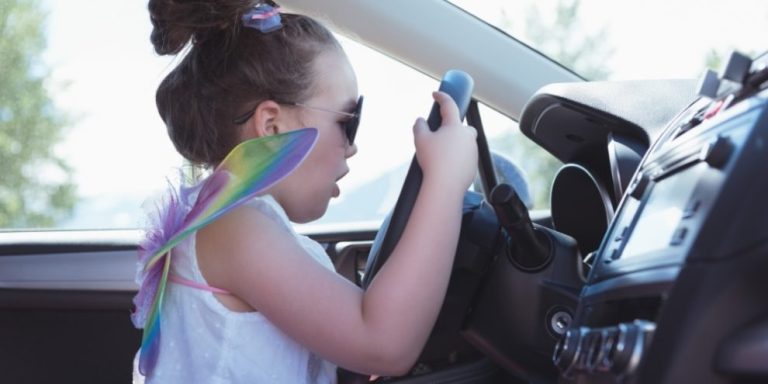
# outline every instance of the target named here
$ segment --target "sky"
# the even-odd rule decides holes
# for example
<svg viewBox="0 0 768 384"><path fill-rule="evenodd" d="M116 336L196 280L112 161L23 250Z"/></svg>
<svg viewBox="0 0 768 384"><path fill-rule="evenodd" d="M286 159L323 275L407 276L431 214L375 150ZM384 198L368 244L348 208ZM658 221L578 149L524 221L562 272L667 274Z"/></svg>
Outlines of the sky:
<svg viewBox="0 0 768 384"><path fill-rule="evenodd" d="M704 58L709 50L715 50L718 54L726 55L735 48L747 53L758 54L768 51L765 38L768 34L768 2L760 0L741 0L736 2L684 0L647 0L641 1L581 0L578 13L581 20L580 28L591 33L602 31L599 35L606 45L615 48L614 56L604 64L612 70L612 79L687 78L695 77L703 73ZM520 1L516 0L449 0L454 4L467 8L477 15L494 24L505 14L512 20L513 32L519 35L523 29L521 22L516 22L518 17L526 14L530 4L535 4L542 10L540 14L545 24L552 25L555 14L553 10L557 0Z"/></svg>
<svg viewBox="0 0 768 384"><path fill-rule="evenodd" d="M129 0L43 0L50 14L47 26L48 46L43 59L53 72L48 86L57 106L75 118L75 124L68 129L66 140L55 150L75 168L80 197L89 204L88 216L95 216L116 209L111 205L122 204L121 210L111 216L109 226L136 226L136 208L162 188L166 177L173 176L181 161L171 145L154 105L155 88L174 64L173 57L155 55L149 40L151 29L145 1ZM703 72L703 57L712 47L722 53L738 46L755 53L765 49L764 36L768 36L768 2L753 0L735 3L659 0L636 2L586 0L581 2L584 26L593 31L604 28L608 45L620 47L607 64L612 68L614 77L619 79L693 77ZM359 153L349 161L352 172L341 183L343 201L344 193L410 160L413 154L411 127L416 117L426 115L432 103L429 93L439 85L437 81L403 68L386 58L346 39L341 40L358 74L359 88L366 98L362 122L357 138ZM524 2L495 0L455 0L456 4L473 7L478 14L494 22L503 13L514 19L525 12ZM484 120L499 122L486 124L491 139L515 123L485 113ZM537 4L551 8L552 0L539 0ZM542 17L551 18L553 13L544 11Z"/></svg>

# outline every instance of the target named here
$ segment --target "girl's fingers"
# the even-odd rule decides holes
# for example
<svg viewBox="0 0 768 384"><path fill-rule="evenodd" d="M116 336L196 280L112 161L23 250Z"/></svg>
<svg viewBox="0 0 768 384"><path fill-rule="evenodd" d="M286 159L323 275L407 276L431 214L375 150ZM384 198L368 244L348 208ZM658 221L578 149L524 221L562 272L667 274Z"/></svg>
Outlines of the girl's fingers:
<svg viewBox="0 0 768 384"><path fill-rule="evenodd" d="M436 102L438 102L442 119L442 125L455 125L461 123L459 115L459 111L457 105L449 95L443 92L435 91L437 92L433 92L433 97Z"/></svg>

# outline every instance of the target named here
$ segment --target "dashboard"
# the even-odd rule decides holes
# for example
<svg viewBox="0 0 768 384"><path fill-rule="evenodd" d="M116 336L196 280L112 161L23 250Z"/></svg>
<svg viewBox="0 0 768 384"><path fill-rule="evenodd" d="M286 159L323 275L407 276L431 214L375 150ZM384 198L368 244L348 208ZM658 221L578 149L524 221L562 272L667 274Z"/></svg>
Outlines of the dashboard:
<svg viewBox="0 0 768 384"><path fill-rule="evenodd" d="M565 163L552 182L552 228L575 239L584 264L583 283L574 310L551 355L563 383L615 383L747 382L768 380L768 302L762 294L768 287L768 203L768 178L764 168L768 161L768 71L766 55L753 59L735 51L720 74L708 70L699 81L673 80L550 85L541 89L526 106L520 124L523 133Z"/></svg>

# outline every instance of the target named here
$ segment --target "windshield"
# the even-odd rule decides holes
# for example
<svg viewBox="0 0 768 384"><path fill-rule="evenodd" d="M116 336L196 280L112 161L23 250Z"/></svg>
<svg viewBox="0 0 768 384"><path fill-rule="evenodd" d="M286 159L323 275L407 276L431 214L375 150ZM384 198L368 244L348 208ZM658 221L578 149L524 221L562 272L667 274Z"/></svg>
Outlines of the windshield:
<svg viewBox="0 0 768 384"><path fill-rule="evenodd" d="M702 2L693 0L668 1L652 0L636 2L614 1L543 0L529 1L489 0L482 1L466 0L448 0L453 4L462 8L562 64L588 80L620 80L661 78L697 78L708 68L719 70L731 51L736 50L753 57L766 51L765 37L768 33L768 2L753 0L736 2Z"/></svg>

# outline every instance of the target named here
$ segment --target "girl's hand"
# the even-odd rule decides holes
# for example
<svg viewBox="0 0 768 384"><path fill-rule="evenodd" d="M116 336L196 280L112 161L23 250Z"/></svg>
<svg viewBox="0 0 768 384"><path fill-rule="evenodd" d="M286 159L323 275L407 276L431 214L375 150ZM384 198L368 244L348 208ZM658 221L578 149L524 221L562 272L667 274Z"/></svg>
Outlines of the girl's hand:
<svg viewBox="0 0 768 384"><path fill-rule="evenodd" d="M433 98L439 104L442 121L441 127L435 132L430 131L427 122L422 118L417 119L414 128L414 133L417 159L423 171L425 179L438 179L441 184L466 190L475 178L478 160L477 159L476 132L474 128L462 124L459 117L458 107L450 96L443 92L433 92Z"/></svg>

